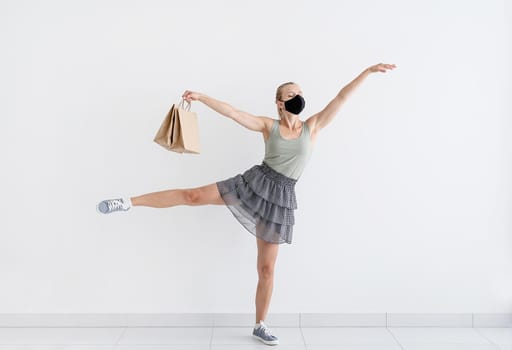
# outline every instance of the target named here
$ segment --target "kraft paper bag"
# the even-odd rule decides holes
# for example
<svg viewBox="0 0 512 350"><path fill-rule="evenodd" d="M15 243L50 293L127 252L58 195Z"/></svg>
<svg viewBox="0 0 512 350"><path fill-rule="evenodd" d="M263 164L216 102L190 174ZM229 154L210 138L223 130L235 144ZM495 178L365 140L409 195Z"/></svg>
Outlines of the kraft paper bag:
<svg viewBox="0 0 512 350"><path fill-rule="evenodd" d="M173 104L162 123L154 139L154 141L166 149L172 151L180 153L188 153L199 154L200 152L198 119L196 113L190 111L191 103L187 101L188 105L185 109L182 104L187 100L182 99L178 106Z"/></svg>

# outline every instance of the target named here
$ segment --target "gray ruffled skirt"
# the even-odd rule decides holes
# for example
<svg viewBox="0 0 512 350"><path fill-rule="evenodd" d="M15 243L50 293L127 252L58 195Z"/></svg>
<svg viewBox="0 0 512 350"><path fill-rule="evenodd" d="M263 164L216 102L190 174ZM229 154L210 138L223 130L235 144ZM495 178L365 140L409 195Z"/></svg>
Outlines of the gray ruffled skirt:
<svg viewBox="0 0 512 350"><path fill-rule="evenodd" d="M242 226L255 236L260 238L267 242L279 244L284 243L291 244L295 219L294 210L298 208L295 193L295 185L297 180L286 176L274 170L264 162L259 165L255 165L241 174L216 182L219 191L227 207Z"/></svg>

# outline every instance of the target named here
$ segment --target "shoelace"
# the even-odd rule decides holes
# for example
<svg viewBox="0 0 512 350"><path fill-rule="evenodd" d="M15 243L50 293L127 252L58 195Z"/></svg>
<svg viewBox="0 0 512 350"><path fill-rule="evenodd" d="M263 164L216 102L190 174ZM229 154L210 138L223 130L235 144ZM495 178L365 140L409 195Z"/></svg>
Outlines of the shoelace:
<svg viewBox="0 0 512 350"><path fill-rule="evenodd" d="M266 326L265 325L261 325L263 326L261 327L264 333L269 336L272 336L270 329Z"/></svg>
<svg viewBox="0 0 512 350"><path fill-rule="evenodd" d="M121 200L116 199L107 202L109 210L110 211L114 210L112 209L117 209L122 208L123 202L122 204Z"/></svg>

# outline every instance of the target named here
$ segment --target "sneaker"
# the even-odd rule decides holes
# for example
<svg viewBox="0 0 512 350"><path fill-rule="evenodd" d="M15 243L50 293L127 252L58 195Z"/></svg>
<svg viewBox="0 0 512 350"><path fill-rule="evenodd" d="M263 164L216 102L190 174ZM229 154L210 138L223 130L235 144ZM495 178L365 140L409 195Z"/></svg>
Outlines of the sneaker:
<svg viewBox="0 0 512 350"><path fill-rule="evenodd" d="M268 345L278 345L279 343L278 338L275 336L270 333L272 333L270 329L262 322L264 321L260 321L260 325L257 329L256 326L253 330L252 336L260 340L264 343Z"/></svg>
<svg viewBox="0 0 512 350"><path fill-rule="evenodd" d="M108 214L117 211L126 211L130 209L132 207L127 199L120 198L118 199L112 199L104 200L99 203L96 208L99 213Z"/></svg>

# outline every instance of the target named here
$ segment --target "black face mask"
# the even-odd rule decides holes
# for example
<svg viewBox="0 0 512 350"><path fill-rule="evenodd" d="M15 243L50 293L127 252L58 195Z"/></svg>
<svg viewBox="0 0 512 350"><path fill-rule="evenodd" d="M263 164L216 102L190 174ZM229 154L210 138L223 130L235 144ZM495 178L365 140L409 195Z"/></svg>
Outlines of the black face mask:
<svg viewBox="0 0 512 350"><path fill-rule="evenodd" d="M292 99L285 101L284 100L285 110L293 114L299 114L304 109L305 105L305 101L303 97L301 95L297 94Z"/></svg>

